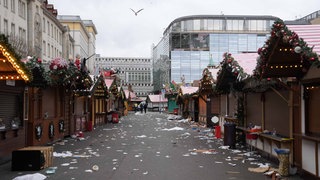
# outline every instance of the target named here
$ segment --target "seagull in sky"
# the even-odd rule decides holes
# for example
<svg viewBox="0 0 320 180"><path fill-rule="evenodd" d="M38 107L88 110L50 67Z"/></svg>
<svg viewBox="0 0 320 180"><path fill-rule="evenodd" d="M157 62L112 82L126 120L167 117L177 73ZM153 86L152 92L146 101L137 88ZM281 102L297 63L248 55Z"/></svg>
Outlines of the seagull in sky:
<svg viewBox="0 0 320 180"><path fill-rule="evenodd" d="M139 12L143 10L143 8L137 11L136 11L131 8L130 9L134 12L135 16L137 16Z"/></svg>

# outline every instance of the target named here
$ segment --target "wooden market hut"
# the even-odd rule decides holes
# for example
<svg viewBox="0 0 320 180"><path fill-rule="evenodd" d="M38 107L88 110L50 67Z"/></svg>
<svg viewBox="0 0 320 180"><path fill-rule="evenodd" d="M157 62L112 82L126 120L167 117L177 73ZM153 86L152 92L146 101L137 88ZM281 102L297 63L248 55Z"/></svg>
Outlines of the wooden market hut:
<svg viewBox="0 0 320 180"><path fill-rule="evenodd" d="M179 107L176 101L178 94L179 85L173 80L171 80L173 81L165 85L165 96L168 100L168 107L167 111L168 113L179 114Z"/></svg>
<svg viewBox="0 0 320 180"><path fill-rule="evenodd" d="M127 102L128 106L128 111L133 111L134 109L134 105L137 104L137 105L141 103L143 100L141 98L137 97L135 93L132 89L128 88L128 89L123 90L125 95L125 101Z"/></svg>
<svg viewBox="0 0 320 180"><path fill-rule="evenodd" d="M92 122L91 115L90 110L91 112L90 105L90 98L91 96L90 91L93 84L94 83L92 77L86 72L79 71L77 75L76 80L70 88L73 89L73 105L72 118L75 125L71 130L72 134L76 133L80 131L85 131L92 130Z"/></svg>
<svg viewBox="0 0 320 180"><path fill-rule="evenodd" d="M263 47L259 49L259 53L260 57L255 72L256 76L262 79L272 79L276 80L277 84L285 88L284 89L270 88L274 93L264 93L262 101L263 107L263 115L264 129L276 128L277 134L287 137L292 142L285 147L290 149L290 162L306 173L315 176L319 178L319 162L317 158L319 150L317 141L318 137L316 134L319 128L318 123L318 116L313 113L318 110L312 110L314 103L318 103L316 96L309 96L317 91L308 91L313 87L312 82L313 80L312 75L315 67L319 67L319 58L317 53L307 44L316 45L319 51L319 40L317 34L320 34L319 25L286 26L280 19L273 24L270 38ZM271 147L279 147L288 140L281 138L276 140L272 140L276 146ZM309 75L303 78L308 71ZM305 85L301 88L301 82Z"/></svg>
<svg viewBox="0 0 320 180"><path fill-rule="evenodd" d="M126 101L125 102L126 97L125 99L125 94L124 90L122 86L121 86L119 87L118 88L118 111L121 115L122 116L126 116L128 113L128 105Z"/></svg>
<svg viewBox="0 0 320 180"><path fill-rule="evenodd" d="M39 77L28 84L28 97L29 101L25 103L28 104L28 135L27 142L28 146L45 145L50 144L67 136L73 135L78 131L86 130L89 113L87 93L92 83L88 73L79 68L75 65L61 58L56 58L52 59L49 65L50 70L46 73L41 63L38 58L33 58L26 63L31 67L39 67L37 72L35 68L33 70L34 76ZM36 66L33 64L39 64Z"/></svg>
<svg viewBox="0 0 320 180"><path fill-rule="evenodd" d="M198 122L199 108L198 102L199 104L197 92L199 89L199 87L187 86L180 86L180 88L178 90L177 103L179 106L179 111L181 114L183 118L190 118L196 122Z"/></svg>
<svg viewBox="0 0 320 180"><path fill-rule="evenodd" d="M90 87L89 103L89 119L88 124L89 122L88 130L92 130L92 128L103 124L107 123L107 100L109 97L109 93L106 85L104 79L104 78L101 74L98 76L90 76L93 80L93 84L91 88Z"/></svg>
<svg viewBox="0 0 320 180"><path fill-rule="evenodd" d="M157 110L161 112L165 111L167 108L168 102L168 100L163 93L163 96L162 94L158 94L156 95L148 95L146 100L148 104L148 109L150 109L154 111Z"/></svg>
<svg viewBox="0 0 320 180"><path fill-rule="evenodd" d="M316 108L319 103L319 88L320 76L319 65L320 43L320 25L291 25L287 27L293 31L308 44L309 47L312 47L312 52L308 51L304 54L309 54L309 59L312 65L307 72L304 77L300 80L302 87L298 89L300 89L301 111L294 109L294 115L301 115L301 122L295 120L293 124L294 127L293 132L294 142L294 151L295 153L294 164L298 166L304 174L310 175L319 179L320 175L319 151L320 149L318 145L319 144L320 128L319 119L320 115L318 109ZM308 48L301 46L302 50L308 50ZM313 53L317 53L316 57Z"/></svg>
<svg viewBox="0 0 320 180"><path fill-rule="evenodd" d="M216 92L220 95L220 116L222 124L226 122L232 122L239 126L245 126L244 108L245 102L245 95L242 90L244 86L244 82L251 76L253 75L253 71L256 65L256 59L259 55L256 53L247 53L233 54L225 53L223 61L221 63L219 72L217 74L217 82L215 88ZM251 107L255 109L257 107Z"/></svg>
<svg viewBox="0 0 320 180"><path fill-rule="evenodd" d="M216 81L216 76L219 69L217 67L211 66L206 68L205 68L202 73L202 77L200 80L198 93L199 115L199 123L205 125L209 127L213 126L211 119L214 116L219 115L220 111L220 99L219 95L215 93L214 88Z"/></svg>
<svg viewBox="0 0 320 180"><path fill-rule="evenodd" d="M26 107L24 103L27 97L27 90L26 85L32 78L31 73L20 60L19 57L9 43L7 39L4 35L0 35L0 103L0 163L4 162L10 159L12 151L24 147L26 144L26 131L28 119L28 115Z"/></svg>
<svg viewBox="0 0 320 180"><path fill-rule="evenodd" d="M122 105L123 107L123 101L121 93L120 93L118 88L119 86L119 78L118 78L116 73L114 70L110 69L111 70L105 70L102 72L104 79L106 85L108 90L109 96L109 97L107 100L107 112L108 116L107 117L108 121L111 121L111 117L112 113L116 113L120 116L124 113L119 111L119 110Z"/></svg>

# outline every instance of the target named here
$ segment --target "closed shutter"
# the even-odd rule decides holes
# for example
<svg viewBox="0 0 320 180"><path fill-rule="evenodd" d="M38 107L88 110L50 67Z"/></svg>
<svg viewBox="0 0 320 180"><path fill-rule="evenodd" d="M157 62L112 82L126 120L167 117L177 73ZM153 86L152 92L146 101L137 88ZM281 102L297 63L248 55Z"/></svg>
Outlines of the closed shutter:
<svg viewBox="0 0 320 180"><path fill-rule="evenodd" d="M18 116L18 96L14 94L8 94L0 93L0 117L6 125L6 127L10 127L11 119L12 121L14 117Z"/></svg>

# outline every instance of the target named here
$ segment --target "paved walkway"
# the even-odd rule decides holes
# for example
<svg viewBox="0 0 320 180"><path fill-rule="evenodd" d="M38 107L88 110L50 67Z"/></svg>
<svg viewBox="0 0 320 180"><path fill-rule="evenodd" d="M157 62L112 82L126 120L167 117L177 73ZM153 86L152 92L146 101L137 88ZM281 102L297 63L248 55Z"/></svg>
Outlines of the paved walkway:
<svg viewBox="0 0 320 180"><path fill-rule="evenodd" d="M261 173L253 172L249 171L249 168L254 171L261 170L267 165L272 168L276 168L278 166L264 159L258 155L249 153L244 148L234 149L229 149L223 145L223 140L215 138L211 129L194 125L184 120L168 120L168 117L175 117L174 116L157 112L147 112L147 114L135 113L130 112L128 116L122 117L119 124L106 124L100 127L95 128L92 132L84 132L84 139L72 138L67 138L53 145L55 154L52 167L35 172L25 171L21 172L11 171L11 162L0 166L1 179L7 180L30 174L37 173L50 179L55 179L59 180L66 179L107 179L118 180L131 179L135 180L146 179L165 180L163 179L186 180L199 179L203 180L210 179L272 179ZM295 175L282 179L299 180L299 176ZM50 169L55 169L54 172L49 172Z"/></svg>

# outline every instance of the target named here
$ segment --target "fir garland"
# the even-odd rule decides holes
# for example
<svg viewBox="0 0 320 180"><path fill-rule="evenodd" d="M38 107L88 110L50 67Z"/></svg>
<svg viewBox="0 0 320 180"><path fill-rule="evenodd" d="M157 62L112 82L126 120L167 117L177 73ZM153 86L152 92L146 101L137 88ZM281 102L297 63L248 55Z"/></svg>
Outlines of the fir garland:
<svg viewBox="0 0 320 180"><path fill-rule="evenodd" d="M313 51L313 47L308 47L307 43L294 32L289 30L282 20L281 19L277 19L272 26L271 33L270 32L271 35L264 45L264 46L258 49L258 52L259 56L257 61L257 65L254 71L254 76L261 78L263 73L267 66L267 62L272 50L275 46L276 42L281 37L284 43L288 43L292 48L293 52L291 53L296 53L301 55L301 59L302 63L308 63L318 67L320 67L320 64L318 55L314 52Z"/></svg>

